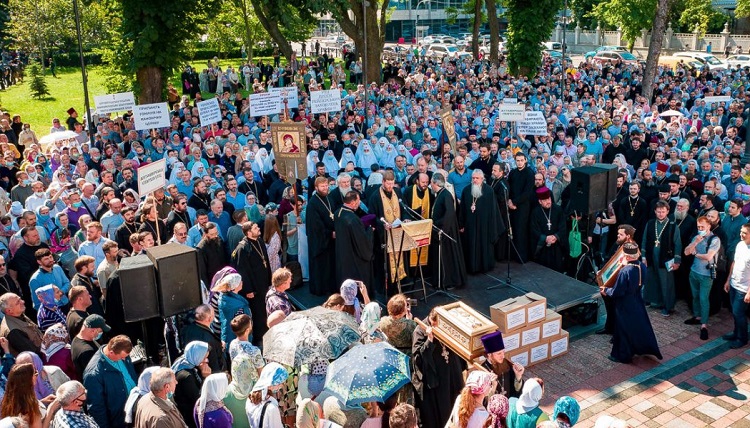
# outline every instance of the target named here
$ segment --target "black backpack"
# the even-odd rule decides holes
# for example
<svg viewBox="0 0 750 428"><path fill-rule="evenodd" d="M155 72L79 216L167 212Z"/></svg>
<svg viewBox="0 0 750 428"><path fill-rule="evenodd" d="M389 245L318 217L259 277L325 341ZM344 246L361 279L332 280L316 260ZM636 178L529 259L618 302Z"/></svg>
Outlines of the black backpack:
<svg viewBox="0 0 750 428"><path fill-rule="evenodd" d="M726 272L728 268L729 264L727 258L724 246L723 247L720 242L720 247L717 253L714 258L714 261L716 265L716 270L720 272ZM707 245L707 252L709 248L710 249L712 242L714 238L719 238L715 235L712 235L709 239Z"/></svg>

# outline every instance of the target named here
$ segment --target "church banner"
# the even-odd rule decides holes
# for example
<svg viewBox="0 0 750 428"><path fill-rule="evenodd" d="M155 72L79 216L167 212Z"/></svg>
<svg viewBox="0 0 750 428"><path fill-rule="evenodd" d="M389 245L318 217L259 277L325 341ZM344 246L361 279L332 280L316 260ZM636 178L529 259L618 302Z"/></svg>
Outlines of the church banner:
<svg viewBox="0 0 750 428"><path fill-rule="evenodd" d="M445 134L451 147L452 152L456 154L456 144L457 138L455 130L455 122L452 114L452 110L450 108L441 110L440 114L445 132Z"/></svg>
<svg viewBox="0 0 750 428"><path fill-rule="evenodd" d="M305 130L305 123L290 122L272 123L271 130L273 141L273 151L279 174L287 177L298 178L303 179L308 176L306 157L307 153Z"/></svg>

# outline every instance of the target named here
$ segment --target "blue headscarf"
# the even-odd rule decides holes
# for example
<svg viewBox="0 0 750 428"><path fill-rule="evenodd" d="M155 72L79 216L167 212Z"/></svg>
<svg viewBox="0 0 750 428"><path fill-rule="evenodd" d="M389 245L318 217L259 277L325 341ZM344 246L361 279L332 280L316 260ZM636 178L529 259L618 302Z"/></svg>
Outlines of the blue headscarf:
<svg viewBox="0 0 750 428"><path fill-rule="evenodd" d="M559 414L563 414L567 416L570 422L570 426L574 426L577 422L579 418L580 414L580 406L578 402L573 398L569 396L561 396L556 402L553 410L552 417L554 421Z"/></svg>
<svg viewBox="0 0 750 428"><path fill-rule="evenodd" d="M209 347L208 343L200 341L191 341L185 348L185 353L174 362L171 368L176 373L182 370L194 368L202 363L209 351Z"/></svg>
<svg viewBox="0 0 750 428"><path fill-rule="evenodd" d="M54 285L49 284L44 286L37 289L35 293L41 304L48 307L56 307L57 305L55 297Z"/></svg>

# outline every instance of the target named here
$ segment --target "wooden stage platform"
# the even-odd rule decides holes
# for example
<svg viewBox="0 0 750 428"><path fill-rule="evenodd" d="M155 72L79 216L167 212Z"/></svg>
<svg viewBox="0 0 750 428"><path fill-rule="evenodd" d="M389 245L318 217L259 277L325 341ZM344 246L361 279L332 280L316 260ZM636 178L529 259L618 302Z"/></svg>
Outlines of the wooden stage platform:
<svg viewBox="0 0 750 428"><path fill-rule="evenodd" d="M486 316L490 317L489 307L497 302L529 292L534 292L547 298L548 308L559 312L593 300L600 300L598 288L532 262L521 264L512 262L510 265L511 285L504 284L507 277L507 266L505 262L496 264L495 269L485 274L470 275L467 286L463 289L448 290L458 296L460 300ZM422 300L421 282L418 283L419 292L410 293L409 297L419 299L417 307L411 309L414 316L425 317L433 307L453 302L453 299L440 295L429 297L426 302ZM305 285L299 289L287 291L294 303L302 309L322 304L326 299L309 293L309 288ZM385 309L386 297L378 294L375 298ZM434 290L427 284L427 294ZM404 291L414 289L410 286L404 286ZM486 288L496 285L500 286L492 290ZM597 325L590 328L585 328L586 332ZM384 308L383 315L387 315Z"/></svg>

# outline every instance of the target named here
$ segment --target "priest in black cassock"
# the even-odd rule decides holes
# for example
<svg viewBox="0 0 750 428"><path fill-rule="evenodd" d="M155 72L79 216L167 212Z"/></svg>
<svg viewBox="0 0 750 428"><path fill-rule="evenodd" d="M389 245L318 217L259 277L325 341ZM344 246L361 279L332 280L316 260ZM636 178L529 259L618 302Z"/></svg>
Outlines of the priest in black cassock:
<svg viewBox="0 0 750 428"><path fill-rule="evenodd" d="M231 264L242 277L242 288L239 294L248 299L253 321L253 342L256 346L261 345L263 336L268 329L267 324L267 317L265 305L265 296L271 285L271 269L266 247L261 237L260 227L255 223L247 222L242 225L242 229L245 236L233 252L231 258Z"/></svg>
<svg viewBox="0 0 750 428"><path fill-rule="evenodd" d="M531 252L529 248L530 242L528 223L533 205L534 189L534 173L527 165L527 158L524 153L520 152L514 156L517 167L508 174L509 195L508 206L510 213L510 219L514 236L514 243L522 262L527 262L530 258Z"/></svg>
<svg viewBox="0 0 750 428"><path fill-rule="evenodd" d="M505 176L505 165L500 163L495 163L492 167L492 171L490 179L488 183L493 190L500 213L500 220L505 227L509 226L509 216L507 204L509 197L509 189L507 180ZM497 261L505 260L509 257L508 250L508 233L502 233L495 247L495 255Z"/></svg>
<svg viewBox="0 0 750 428"><path fill-rule="evenodd" d="M486 359L481 366L497 375L497 384L494 393L503 395L508 398L515 397L520 397L523 385L523 376L525 369L521 364L513 362L505 356L503 336L499 330L482 336L481 339L485 352Z"/></svg>
<svg viewBox="0 0 750 428"><path fill-rule="evenodd" d="M324 177L317 177L315 181L315 191L310 196L306 211L306 217L305 221L308 239L309 269L309 281L310 291L313 295L326 296L338 292L340 283L336 283L335 272L336 259L335 254L334 223L334 214L329 197L329 190L328 179Z"/></svg>
<svg viewBox="0 0 750 428"><path fill-rule="evenodd" d="M562 271L564 254L567 248L567 235L566 218L562 208L552 203L551 193L546 186L537 189L536 194L539 204L532 213L530 221L531 236L534 253L534 260L538 263L551 269Z"/></svg>
<svg viewBox="0 0 750 428"><path fill-rule="evenodd" d="M343 204L344 197L348 192L352 190L351 183L351 177L347 172L343 172L338 175L336 182L336 188L330 191L329 198L334 213L337 213L339 209Z"/></svg>
<svg viewBox="0 0 750 428"><path fill-rule="evenodd" d="M375 216L374 258L373 258L375 289L382 294L386 294L386 282L389 288L399 280L406 276L403 256L398 263L395 255L389 255L388 270L384 268L386 258L384 250L387 238L386 227L380 219L384 219L389 224L407 218L400 206L401 195L399 189L395 187L395 175L392 170L383 171L383 182L379 189L373 193L367 203L369 213ZM396 264L399 266L397 271Z"/></svg>
<svg viewBox="0 0 750 428"><path fill-rule="evenodd" d="M430 256L434 260L432 272L432 278L438 278L438 270L440 270L441 284L443 288L464 288L466 283L466 269L460 237L457 213L455 208L453 196L445 188L445 177L441 174L434 174L431 181L431 188L435 195L432 216L434 226L443 231L448 237L452 238L455 242L445 236L441 237L433 230L432 242L430 246ZM442 245L441 255L439 245ZM437 259L441 256L441 261Z"/></svg>
<svg viewBox="0 0 750 428"><path fill-rule="evenodd" d="M645 225L648 220L648 205L646 199L640 195L641 185L639 182L635 181L629 184L628 189L629 193L627 197L622 198L617 204L615 208L615 216L618 224L627 224L632 226L636 229L635 242L641 242Z"/></svg>
<svg viewBox="0 0 750 428"><path fill-rule="evenodd" d="M467 272L471 274L487 272L493 269L495 264L494 247L501 234L505 232L504 226L500 220L500 214L492 188L484 182L484 174L480 169L472 171L471 184L464 189L462 193L459 215L459 223L461 228Z"/></svg>
<svg viewBox="0 0 750 428"><path fill-rule="evenodd" d="M634 355L652 355L661 361L662 357L641 293L643 285L646 279L646 266L639 260L640 254L638 244L631 242L623 244L623 248L626 264L620 269L614 286L610 288L600 287L601 294L612 297L615 313L615 327L612 350L608 358L614 362L630 363Z"/></svg>
<svg viewBox="0 0 750 428"><path fill-rule="evenodd" d="M414 368L412 375L412 383L417 394L416 406L420 411L420 416L423 427L443 427L449 419L454 402L464 386L463 371L466 367L466 363L448 347L433 336L432 329L438 325L439 321L437 314L433 308L424 324L428 325L427 331L420 326L414 330L412 351Z"/></svg>
<svg viewBox="0 0 750 428"><path fill-rule="evenodd" d="M360 204L359 193L353 190L344 195L344 204L336 214L334 223L336 235L335 245L337 264L337 283L341 284L345 279L361 280L368 288L369 295L373 283L372 274L372 261L373 255L372 232L365 227L358 216L353 212Z"/></svg>

